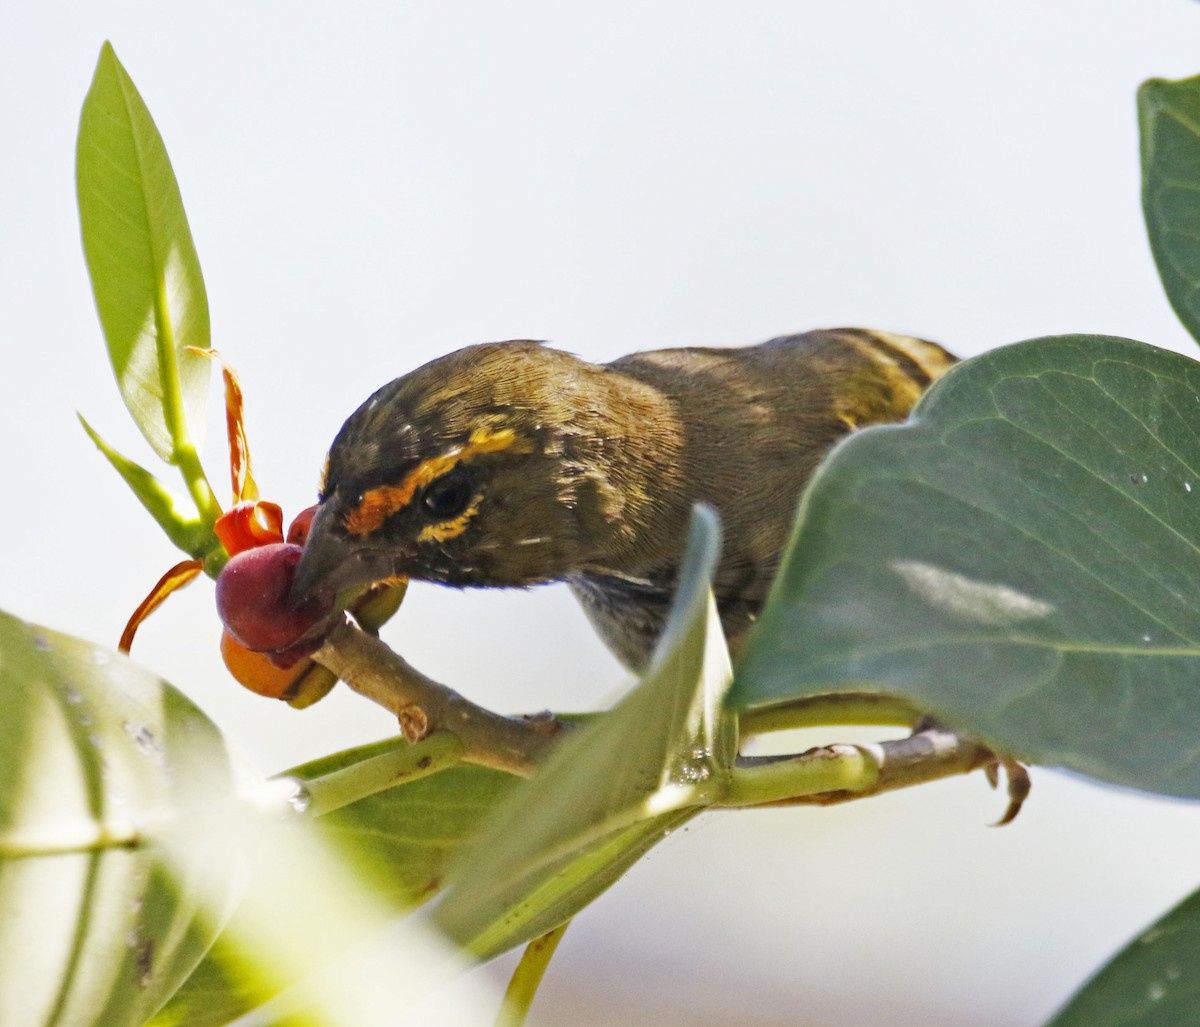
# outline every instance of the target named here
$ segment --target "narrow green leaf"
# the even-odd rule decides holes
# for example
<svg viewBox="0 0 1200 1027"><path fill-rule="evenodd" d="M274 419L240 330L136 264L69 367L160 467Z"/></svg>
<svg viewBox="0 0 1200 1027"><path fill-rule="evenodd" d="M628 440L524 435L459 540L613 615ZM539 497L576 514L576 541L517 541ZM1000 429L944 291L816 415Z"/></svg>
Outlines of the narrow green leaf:
<svg viewBox="0 0 1200 1027"><path fill-rule="evenodd" d="M985 354L955 368L927 394L908 425L867 429L848 438L819 469L804 499L789 553L741 664L731 698L742 710L825 692L876 690L901 696L968 733L1031 762L1060 765L1101 779L1175 795L1200 796L1200 492L1200 363L1118 337L1066 336L1021 343Z"/></svg>
<svg viewBox="0 0 1200 1027"><path fill-rule="evenodd" d="M1200 1023L1200 891L1192 895L1134 940L1093 977L1051 1022L1049 1027L1178 1027L1182 1025Z"/></svg>
<svg viewBox="0 0 1200 1027"><path fill-rule="evenodd" d="M1143 207L1152 251L1170 302L1188 331L1200 341L1200 76L1178 81L1150 80L1143 84L1138 94L1143 183Z"/></svg>
<svg viewBox="0 0 1200 1027"><path fill-rule="evenodd" d="M134 493L138 499L175 545L191 556L200 557L216 544L216 538L211 529L205 527L194 512L180 512L180 499L147 470L116 451L95 431L81 414L76 414L89 437Z"/></svg>
<svg viewBox="0 0 1200 1027"><path fill-rule="evenodd" d="M82 111L78 139L76 172L83 245L96 303L120 391L138 427L161 459L177 464L194 456L204 425L211 362L185 349L210 347L209 315L203 278L177 184L163 141L142 99L109 44L105 43Z"/></svg>
<svg viewBox="0 0 1200 1027"><path fill-rule="evenodd" d="M318 831L367 887L382 916L405 913L438 893L452 857L519 781L510 775L469 765L462 765L380 792L317 819ZM155 1027L220 1027L278 994L281 989L324 966L362 938L336 924L309 938L303 959L290 962L283 972L265 975L257 969L262 954L246 951L244 938L254 937L251 909L240 909L191 977L152 1022ZM394 738L331 755L291 770L285 776L310 781L410 746L404 739ZM282 867L272 863L265 872L277 877Z"/></svg>
<svg viewBox="0 0 1200 1027"><path fill-rule="evenodd" d="M116 1027L140 1025L190 974L216 931L211 925L236 891L239 848L224 837L196 845L178 862L153 843L200 807L233 795L233 772L217 730L181 695L119 654L34 627L0 613L0 838L0 1023Z"/></svg>
<svg viewBox="0 0 1200 1027"><path fill-rule="evenodd" d="M497 1027L522 1027L526 1022L531 1005L555 951L570 922L567 921L541 937L533 940L527 945L507 988L497 1022Z"/></svg>
<svg viewBox="0 0 1200 1027"><path fill-rule="evenodd" d="M446 895L434 912L434 921L456 941L483 959L537 937L563 923L613 883L644 852L723 793L735 753L737 724L720 710L730 676L728 656L708 585L719 549L719 529L712 511L700 510L695 514L684 568L668 628L645 678L617 707L567 739L554 752L544 769L504 804L452 872Z"/></svg>

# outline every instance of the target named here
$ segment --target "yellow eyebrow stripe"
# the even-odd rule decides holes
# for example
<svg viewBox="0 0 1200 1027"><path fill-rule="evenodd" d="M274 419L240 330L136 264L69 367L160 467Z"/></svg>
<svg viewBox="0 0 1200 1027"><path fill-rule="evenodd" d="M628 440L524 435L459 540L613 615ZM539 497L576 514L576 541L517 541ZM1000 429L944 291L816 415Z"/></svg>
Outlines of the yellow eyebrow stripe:
<svg viewBox="0 0 1200 1027"><path fill-rule="evenodd" d="M463 533L466 529L471 519L478 512L478 503L474 503L458 517L448 521L428 525L418 534L418 541L424 542L435 541L446 541Z"/></svg>
<svg viewBox="0 0 1200 1027"><path fill-rule="evenodd" d="M458 465L484 454L502 451L512 447L519 441L516 433L509 428L496 431L480 428L473 431L467 443L424 461L408 472L398 484L380 486L366 492L356 506L345 514L343 522L348 534L364 536L378 529L392 515L408 506L417 492Z"/></svg>

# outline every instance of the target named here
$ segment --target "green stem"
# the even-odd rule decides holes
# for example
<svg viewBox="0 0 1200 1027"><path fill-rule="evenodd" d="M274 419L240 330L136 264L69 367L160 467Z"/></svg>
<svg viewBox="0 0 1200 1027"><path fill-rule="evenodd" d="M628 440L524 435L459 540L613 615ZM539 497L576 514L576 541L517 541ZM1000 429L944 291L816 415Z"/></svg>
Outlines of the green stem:
<svg viewBox="0 0 1200 1027"><path fill-rule="evenodd" d="M731 773L728 788L720 802L722 806L744 806L759 805L826 793L860 793L872 791L879 784L880 760L864 746L836 744L798 756L740 762Z"/></svg>
<svg viewBox="0 0 1200 1027"><path fill-rule="evenodd" d="M998 758L986 746L935 724L906 738L862 745L831 745L788 757L741 757L730 774L729 785L717 804L723 807L772 804L806 804L829 805L970 772L994 764ZM1010 790L1010 805L1006 820L1014 816L1028 790L1028 780L1021 765L1013 763L1016 772Z"/></svg>
<svg viewBox="0 0 1200 1027"><path fill-rule="evenodd" d="M921 714L915 707L900 698L870 693L836 693L809 697L769 706L743 711L739 714L742 737L790 729L831 726L913 726L920 720Z"/></svg>
<svg viewBox="0 0 1200 1027"><path fill-rule="evenodd" d="M563 935L570 924L570 920L529 943L510 981L496 1020L496 1027L522 1027L528 1015L531 1005L551 959Z"/></svg>
<svg viewBox="0 0 1200 1027"><path fill-rule="evenodd" d="M445 770L460 762L463 750L462 742L449 732L438 732L414 744L362 760L339 770L306 780L295 778L302 793L297 802L309 816L320 816L390 788Z"/></svg>
<svg viewBox="0 0 1200 1027"><path fill-rule="evenodd" d="M155 267L157 281L154 301L159 374L162 396L163 418L173 446L170 462L180 470L191 496L204 523L211 526L220 515L221 508L208 481L189 433L179 375L178 354L166 291L165 268Z"/></svg>
<svg viewBox="0 0 1200 1027"><path fill-rule="evenodd" d="M186 434L186 426L183 427L184 437L181 441L173 435L175 443L171 461L180 471L186 484L188 492L196 506L202 522L210 528L221 515L222 509L209 483L195 448ZM175 428L172 424L170 429L174 434Z"/></svg>

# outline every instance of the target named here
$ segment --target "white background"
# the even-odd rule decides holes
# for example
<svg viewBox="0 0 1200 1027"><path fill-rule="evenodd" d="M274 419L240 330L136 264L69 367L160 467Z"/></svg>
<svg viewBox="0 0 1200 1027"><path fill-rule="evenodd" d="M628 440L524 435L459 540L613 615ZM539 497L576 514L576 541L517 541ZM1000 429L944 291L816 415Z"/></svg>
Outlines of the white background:
<svg viewBox="0 0 1200 1027"><path fill-rule="evenodd" d="M76 408L124 452L150 461L111 381L81 256L72 186L77 114L102 40L110 38L153 112L174 161L208 284L215 342L241 369L259 482L291 514L312 501L324 452L344 417L381 383L464 343L518 336L543 338L599 361L650 346L748 343L807 327L856 324L923 334L967 355L1028 337L1065 331L1120 333L1195 354L1160 292L1141 226L1134 91L1142 78L1200 73L1200 6L1186 0L844 0L840 3L213 3L40 3L0 7L0 433L3 471L1 608L98 641L115 642L129 610L177 556L78 429ZM1015 826L988 830L1004 805L979 776L839 809L711 815L660 848L571 927L536 1005L547 1023L1009 1025L1039 1023L1102 958L1200 881L1200 809L1112 791L1039 769L1031 802ZM500 710L593 708L611 701L624 680L560 587L515 594L462 593L418 587L386 636L420 668ZM240 691L220 667L210 584L199 582L145 625L134 654L191 694L267 770L390 733L389 719L343 691L303 714ZM209 429L209 475L224 495L219 421Z"/></svg>

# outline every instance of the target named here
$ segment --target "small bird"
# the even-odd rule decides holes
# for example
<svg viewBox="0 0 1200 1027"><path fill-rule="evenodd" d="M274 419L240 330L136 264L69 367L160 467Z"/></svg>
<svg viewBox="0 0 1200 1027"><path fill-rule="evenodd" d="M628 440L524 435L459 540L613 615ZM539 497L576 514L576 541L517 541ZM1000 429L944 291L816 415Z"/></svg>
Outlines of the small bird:
<svg viewBox="0 0 1200 1027"><path fill-rule="evenodd" d="M521 587L565 580L609 648L631 670L643 669L663 627L676 583L690 509L697 501L712 505L721 516L724 542L713 591L733 654L747 636L779 566L801 492L819 461L834 443L859 426L903 420L924 389L956 361L942 346L915 338L853 327L800 333L741 348L676 348L639 352L600 366L532 340L471 345L426 364L381 388L347 419L330 449L318 507L296 574L291 596L325 593L399 576L456 586Z"/></svg>

